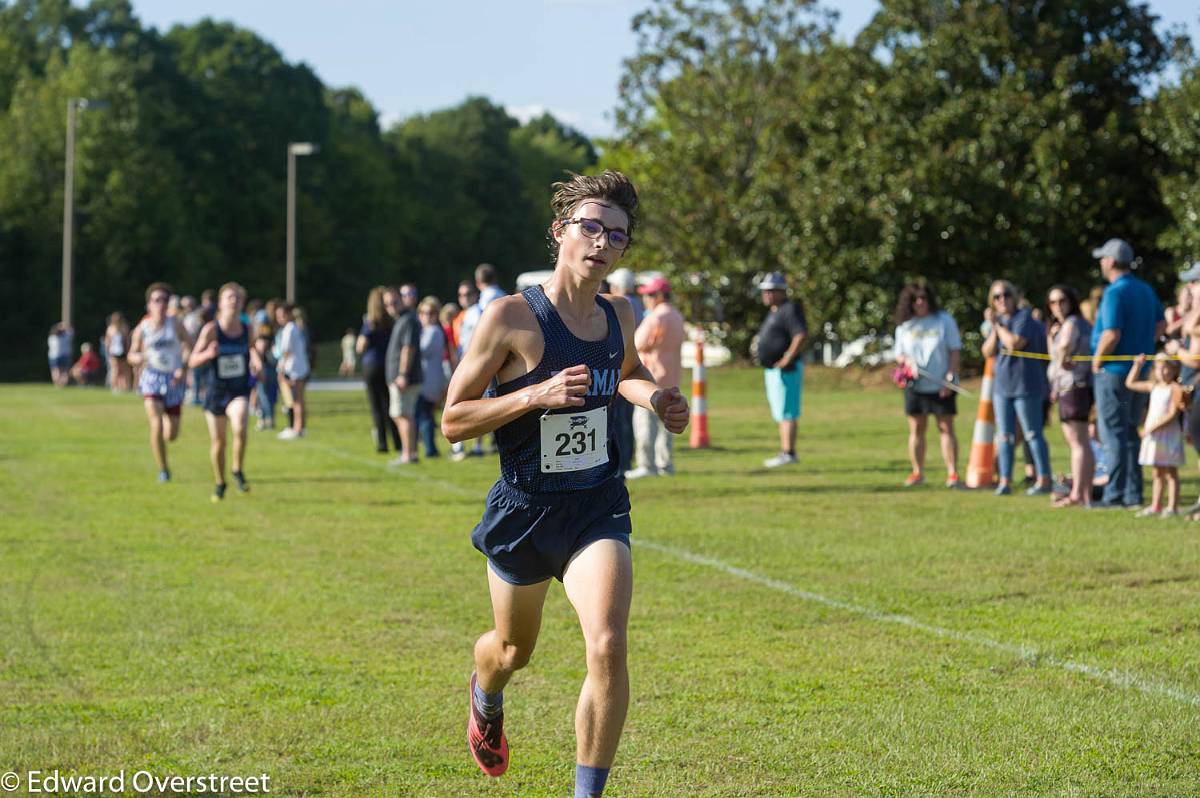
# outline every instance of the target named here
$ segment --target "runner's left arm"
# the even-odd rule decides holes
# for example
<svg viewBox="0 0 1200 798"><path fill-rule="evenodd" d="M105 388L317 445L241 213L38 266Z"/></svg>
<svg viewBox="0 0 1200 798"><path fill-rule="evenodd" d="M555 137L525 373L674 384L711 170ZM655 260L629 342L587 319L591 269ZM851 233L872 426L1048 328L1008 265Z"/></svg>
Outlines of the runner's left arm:
<svg viewBox="0 0 1200 798"><path fill-rule="evenodd" d="M652 411L663 421L665 427L674 434L680 434L686 427L689 420L689 410L687 401L677 387L666 389L658 386L653 376L641 361L634 343L635 321L632 307L628 300L622 297L608 296L621 324L625 353L622 370L622 378L618 389L621 396L631 403Z"/></svg>

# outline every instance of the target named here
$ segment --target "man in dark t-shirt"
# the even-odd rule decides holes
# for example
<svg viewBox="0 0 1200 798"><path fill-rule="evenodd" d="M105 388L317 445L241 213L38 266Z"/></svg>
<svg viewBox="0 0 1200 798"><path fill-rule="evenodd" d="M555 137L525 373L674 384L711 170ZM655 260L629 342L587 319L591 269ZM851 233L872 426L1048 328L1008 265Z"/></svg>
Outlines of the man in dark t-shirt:
<svg viewBox="0 0 1200 798"><path fill-rule="evenodd" d="M765 381L767 396L773 417L779 426L780 453L764 461L764 467L773 468L796 463L795 445L797 422L800 416L803 375L802 350L808 335L806 319L801 303L788 299L786 280L780 272L773 272L765 277L759 284L763 302L770 310L759 331L757 351L759 361L765 368Z"/></svg>
<svg viewBox="0 0 1200 798"><path fill-rule="evenodd" d="M389 413L399 432L401 443L401 453L389 463L403 465L417 462L415 413L422 380L420 349L420 323L415 312L402 291L401 311L393 326L385 360L389 394ZM412 286L412 293L415 298L416 289Z"/></svg>

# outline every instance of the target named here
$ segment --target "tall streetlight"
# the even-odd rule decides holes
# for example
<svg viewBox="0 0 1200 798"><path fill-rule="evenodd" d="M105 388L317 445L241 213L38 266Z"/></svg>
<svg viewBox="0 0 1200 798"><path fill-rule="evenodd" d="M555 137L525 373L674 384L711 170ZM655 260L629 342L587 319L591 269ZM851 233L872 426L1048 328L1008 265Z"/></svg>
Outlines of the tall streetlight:
<svg viewBox="0 0 1200 798"><path fill-rule="evenodd" d="M309 156L319 151L319 146L309 142L292 142L288 144L287 204L286 257L286 302L295 303L295 232L296 222L295 218L296 164L296 156Z"/></svg>
<svg viewBox="0 0 1200 798"><path fill-rule="evenodd" d="M75 146L75 129L78 110L102 110L108 108L108 102L101 100L90 100L86 98L69 98L67 105L67 118L65 164L62 271L62 323L71 327L72 317L73 244L74 223L73 212L73 197Z"/></svg>

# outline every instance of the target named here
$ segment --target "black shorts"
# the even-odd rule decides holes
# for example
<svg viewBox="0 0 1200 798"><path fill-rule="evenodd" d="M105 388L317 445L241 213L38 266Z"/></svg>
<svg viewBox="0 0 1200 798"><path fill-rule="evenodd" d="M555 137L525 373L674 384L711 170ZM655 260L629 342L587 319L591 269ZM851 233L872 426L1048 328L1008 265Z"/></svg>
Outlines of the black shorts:
<svg viewBox="0 0 1200 798"><path fill-rule="evenodd" d="M628 546L631 528L629 495L623 482L615 477L587 490L548 494L528 494L498 480L488 494L483 517L472 533L472 544L487 557L490 567L504 581L514 585L531 585L553 578L561 580L567 564L576 553L597 540L614 538Z"/></svg>
<svg viewBox="0 0 1200 798"><path fill-rule="evenodd" d="M1084 384L1072 387L1071 389L1059 395L1058 399L1059 409L1059 419L1061 423L1080 422L1088 422L1094 402L1092 386Z"/></svg>
<svg viewBox="0 0 1200 798"><path fill-rule="evenodd" d="M904 390L904 403L906 416L925 415L952 416L957 415L956 395L953 391L947 398L942 398L936 393L928 393L918 392L911 386Z"/></svg>
<svg viewBox="0 0 1200 798"><path fill-rule="evenodd" d="M249 389L247 388L245 392L230 392L219 389L211 389L206 393L203 405L203 410L216 416L225 416L228 405L236 398L249 398Z"/></svg>

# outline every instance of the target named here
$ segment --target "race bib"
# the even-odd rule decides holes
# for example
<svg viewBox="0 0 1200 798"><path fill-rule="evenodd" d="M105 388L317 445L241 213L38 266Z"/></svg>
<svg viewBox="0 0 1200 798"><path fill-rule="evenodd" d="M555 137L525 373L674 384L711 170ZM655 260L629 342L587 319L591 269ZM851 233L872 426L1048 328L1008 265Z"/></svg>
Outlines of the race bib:
<svg viewBox="0 0 1200 798"><path fill-rule="evenodd" d="M588 469L608 462L607 435L607 407L600 407L587 412L548 414L540 418L541 446L541 469L543 473L558 473Z"/></svg>
<svg viewBox="0 0 1200 798"><path fill-rule="evenodd" d="M220 355L217 359L217 374L219 379L232 379L241 377L245 375L245 359L243 355L238 354L234 355Z"/></svg>
<svg viewBox="0 0 1200 798"><path fill-rule="evenodd" d="M174 370L173 365L173 359L169 353L165 351L157 349L152 349L148 354L148 364L153 369L162 372L170 372Z"/></svg>

